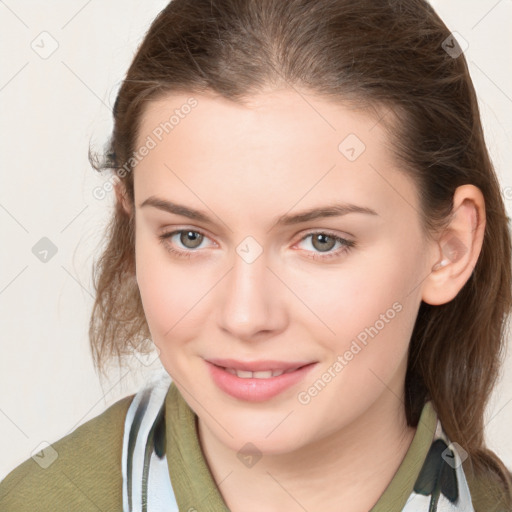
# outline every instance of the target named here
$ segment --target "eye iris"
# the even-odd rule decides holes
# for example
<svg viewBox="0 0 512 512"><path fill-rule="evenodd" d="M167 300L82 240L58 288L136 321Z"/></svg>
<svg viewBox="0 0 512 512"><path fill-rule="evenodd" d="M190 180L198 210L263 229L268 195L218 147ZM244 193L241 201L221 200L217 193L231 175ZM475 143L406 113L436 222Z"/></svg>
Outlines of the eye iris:
<svg viewBox="0 0 512 512"><path fill-rule="evenodd" d="M335 243L335 242L334 238L328 235L324 234L320 233L322 234L313 235L313 240L312 238L313 245L316 248L320 250L328 250L332 249ZM327 243L328 247L325 247L325 239L331 239L331 244ZM316 247L315 242L319 242L320 243L320 247Z"/></svg>
<svg viewBox="0 0 512 512"><path fill-rule="evenodd" d="M201 244L203 236L199 233L192 231L183 231L180 235L180 241L185 247L190 248L195 248Z"/></svg>

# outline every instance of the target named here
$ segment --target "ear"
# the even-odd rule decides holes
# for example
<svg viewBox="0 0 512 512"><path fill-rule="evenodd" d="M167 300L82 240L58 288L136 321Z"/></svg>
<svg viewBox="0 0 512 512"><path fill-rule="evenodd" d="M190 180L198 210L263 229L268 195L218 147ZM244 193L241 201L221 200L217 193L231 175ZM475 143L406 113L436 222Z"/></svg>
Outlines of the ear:
<svg viewBox="0 0 512 512"><path fill-rule="evenodd" d="M485 208L485 201L480 189L472 185L462 185L455 190L453 201L453 211L450 222L440 237L434 244L430 261L432 271L423 282L422 293L422 300L427 303L433 305L445 304L454 298L470 278L481 251L486 223Z"/></svg>
<svg viewBox="0 0 512 512"><path fill-rule="evenodd" d="M123 209L129 217L131 214L131 208L130 204L124 183L120 180L116 180L114 186L116 197L118 203Z"/></svg>

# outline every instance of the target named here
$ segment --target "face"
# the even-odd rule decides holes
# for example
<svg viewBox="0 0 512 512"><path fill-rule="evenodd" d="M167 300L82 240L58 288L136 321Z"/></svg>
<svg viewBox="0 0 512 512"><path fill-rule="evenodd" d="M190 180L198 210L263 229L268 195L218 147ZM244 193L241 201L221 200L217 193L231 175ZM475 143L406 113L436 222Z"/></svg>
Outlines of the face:
<svg viewBox="0 0 512 512"><path fill-rule="evenodd" d="M136 275L148 324L163 365L200 421L223 444L237 451L249 441L266 453L287 453L355 425L365 414L383 404L398 410L404 406L398 398L403 391L408 345L421 300L421 281L426 277L429 249L419 221L418 193L413 183L398 168L381 123L368 113L291 90L280 90L254 96L245 107L211 95L170 95L149 105L142 118L137 147L143 156L134 171L136 218Z"/></svg>

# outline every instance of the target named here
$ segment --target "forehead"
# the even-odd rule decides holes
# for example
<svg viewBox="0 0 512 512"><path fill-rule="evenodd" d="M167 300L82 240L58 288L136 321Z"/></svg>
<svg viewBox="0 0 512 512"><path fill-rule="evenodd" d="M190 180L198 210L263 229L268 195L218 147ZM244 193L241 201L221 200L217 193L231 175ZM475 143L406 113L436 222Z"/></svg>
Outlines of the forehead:
<svg viewBox="0 0 512 512"><path fill-rule="evenodd" d="M381 138L385 135L382 126L377 126L379 119L383 117L383 108L368 106L365 110L348 101L329 101L317 95L294 89L273 90L248 97L239 103L211 93L197 94L173 93L148 102L142 113L139 128L138 146L142 143L141 137L153 132L157 138L164 137L171 132L185 131L191 122L185 122L187 118L192 118L194 132L200 137L207 133L213 136L217 133L231 132L233 143L265 142L274 136L274 141L283 144L287 142L308 141L313 144L321 140L325 142L339 138L344 132L357 134L361 138L370 139ZM372 131L371 137L368 131Z"/></svg>
<svg viewBox="0 0 512 512"><path fill-rule="evenodd" d="M210 197L214 191L221 198L231 198L235 193L241 202L244 197L258 198L261 208L283 202L290 207L299 201L304 208L322 199L360 199L366 201L371 197L374 206L384 208L390 201L405 200L408 210L417 202L413 182L401 172L393 154L384 124L380 120L383 111L362 110L347 102L333 102L314 95L288 89L258 94L238 103L210 94L170 94L148 104L141 118L137 142L138 149L151 140L152 148L136 166L135 181L139 197L154 194L163 189L172 196L179 187L199 207L198 196Z"/></svg>

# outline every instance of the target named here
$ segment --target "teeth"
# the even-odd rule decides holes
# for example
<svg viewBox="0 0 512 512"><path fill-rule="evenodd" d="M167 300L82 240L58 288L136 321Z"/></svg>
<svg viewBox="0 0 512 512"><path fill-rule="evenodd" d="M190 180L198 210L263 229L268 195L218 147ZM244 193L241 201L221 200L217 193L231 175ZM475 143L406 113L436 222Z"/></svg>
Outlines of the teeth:
<svg viewBox="0 0 512 512"><path fill-rule="evenodd" d="M271 378L273 376L272 374L272 370L267 370L269 371L262 371L252 372L252 376L252 378L263 379ZM251 373L251 372L244 372L247 373Z"/></svg>
<svg viewBox="0 0 512 512"><path fill-rule="evenodd" d="M239 370L235 370L237 376L241 378L252 378L253 376L253 372L249 371Z"/></svg>
<svg viewBox="0 0 512 512"><path fill-rule="evenodd" d="M253 372L249 371L242 370L238 370L231 368L225 368L225 371L240 378L248 378L267 379L272 377L276 377L281 375L284 373L289 373L295 371L296 369L292 369L284 371L285 370L270 370Z"/></svg>

